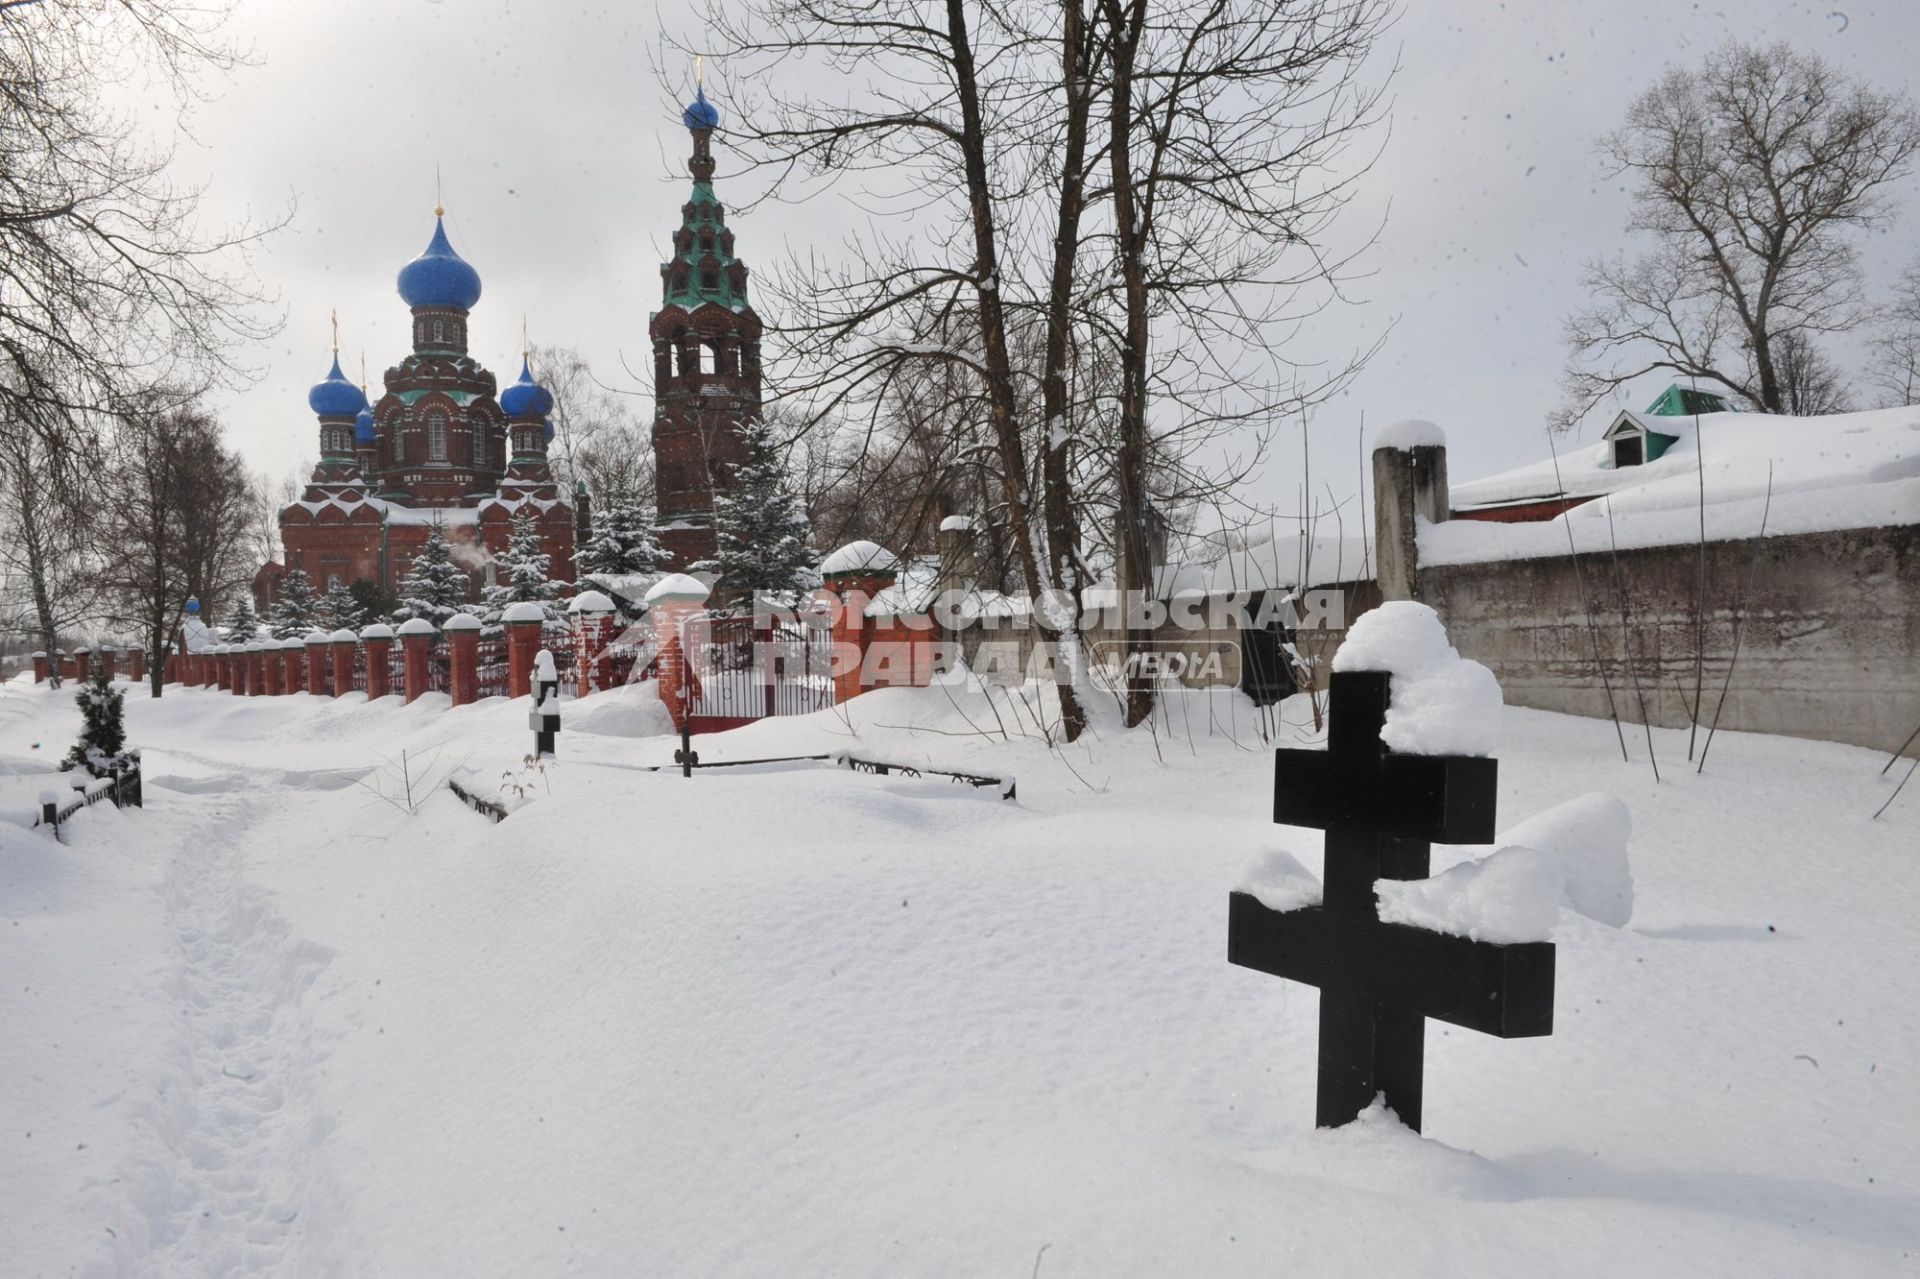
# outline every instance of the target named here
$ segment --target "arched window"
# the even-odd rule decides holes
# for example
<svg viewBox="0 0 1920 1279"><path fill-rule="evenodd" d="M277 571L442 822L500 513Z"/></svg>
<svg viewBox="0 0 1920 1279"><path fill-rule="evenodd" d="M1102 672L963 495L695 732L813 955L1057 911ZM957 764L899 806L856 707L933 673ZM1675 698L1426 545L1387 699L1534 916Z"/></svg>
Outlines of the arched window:
<svg viewBox="0 0 1920 1279"><path fill-rule="evenodd" d="M444 340L444 319L437 317L432 320L433 338L436 342Z"/></svg>
<svg viewBox="0 0 1920 1279"><path fill-rule="evenodd" d="M703 342L699 348L700 371L705 375L711 375L719 372L718 349L714 346Z"/></svg>
<svg viewBox="0 0 1920 1279"><path fill-rule="evenodd" d="M487 465L485 445L486 439L484 422L476 421L472 426L471 447L471 463L475 469L484 469Z"/></svg>
<svg viewBox="0 0 1920 1279"><path fill-rule="evenodd" d="M720 286L718 266L710 262L703 265L701 269L701 285L703 289L712 290Z"/></svg>
<svg viewBox="0 0 1920 1279"><path fill-rule="evenodd" d="M445 461L447 456L446 420L443 413L436 411L428 415L428 460L433 461Z"/></svg>

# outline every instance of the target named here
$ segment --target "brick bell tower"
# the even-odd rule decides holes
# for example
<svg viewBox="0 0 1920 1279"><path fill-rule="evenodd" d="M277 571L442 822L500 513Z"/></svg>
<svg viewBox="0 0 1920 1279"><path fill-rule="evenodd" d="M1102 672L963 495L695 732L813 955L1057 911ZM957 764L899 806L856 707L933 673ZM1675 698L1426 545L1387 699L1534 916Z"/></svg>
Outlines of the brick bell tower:
<svg viewBox="0 0 1920 1279"><path fill-rule="evenodd" d="M659 540L678 571L711 557L715 553L714 497L729 490L732 470L745 456L738 430L743 422L757 418L761 410L760 321L747 301L747 268L735 255L734 238L712 184L715 165L709 145L720 114L705 98L703 86L681 116L694 144L689 166L694 181L669 261L662 264L663 307L651 317L649 330L654 352L656 413L651 435L655 458Z"/></svg>

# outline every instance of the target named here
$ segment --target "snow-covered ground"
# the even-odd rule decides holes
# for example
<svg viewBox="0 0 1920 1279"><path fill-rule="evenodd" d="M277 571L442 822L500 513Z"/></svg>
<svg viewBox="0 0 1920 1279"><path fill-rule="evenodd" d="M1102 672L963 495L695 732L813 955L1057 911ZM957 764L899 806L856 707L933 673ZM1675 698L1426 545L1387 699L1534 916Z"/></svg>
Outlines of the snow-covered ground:
<svg viewBox="0 0 1920 1279"><path fill-rule="evenodd" d="M1057 754L1021 731L1015 708L929 689L875 692L836 715L767 724L699 744L707 758L846 748L1019 776L1016 802L955 784L802 765L651 774L674 747L633 689L567 704L559 763L497 827L431 785L416 813L392 802L402 750L417 783L457 765L491 782L529 745L526 701L463 708L171 690L160 702L128 696L129 739L147 752L146 809L86 811L63 844L0 819L0 1272L42 1274L690 1275L695 1274L1913 1274L1920 1255L1920 797L1911 787L1879 822L1883 757L1837 745L1721 733L1704 777L1684 766L1684 733L1655 731L1667 782L1619 759L1611 725L1509 708L1500 715L1502 826L1589 791L1613 791L1631 812L1635 914L1624 929L1562 914L1555 1034L1507 1043L1430 1025L1424 1138L1381 1116L1336 1132L1314 1131L1315 992L1226 964L1226 896L1253 855L1280 846L1317 871L1317 836L1270 824L1272 762L1245 703L1222 695L1175 710L1159 735L1113 732ZM79 721L70 697L16 681L0 689L0 814L22 818Z"/></svg>

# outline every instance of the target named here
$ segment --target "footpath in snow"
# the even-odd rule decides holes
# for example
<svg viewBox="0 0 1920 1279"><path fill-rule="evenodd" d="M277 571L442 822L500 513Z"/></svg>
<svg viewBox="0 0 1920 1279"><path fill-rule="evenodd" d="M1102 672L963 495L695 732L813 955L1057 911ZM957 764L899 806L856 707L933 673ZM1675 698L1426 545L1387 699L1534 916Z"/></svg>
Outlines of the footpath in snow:
<svg viewBox="0 0 1920 1279"><path fill-rule="evenodd" d="M129 738L147 753L147 809L88 809L60 846L16 823L78 724L70 696L14 681L0 690L0 1264L4 1274L1274 1274L1902 1274L1920 1263L1920 932L1920 796L1869 822L1890 787L1872 753L1828 744L1721 734L1704 777L1681 767L1685 734L1655 731L1668 781L1620 761L1611 725L1508 708L1498 716L1502 827L1596 791L1614 794L1631 819L1632 917L1622 926L1560 910L1555 1033L1547 1039L1501 1042L1428 1025L1425 1137L1378 1113L1338 1132L1313 1131L1316 994L1225 962L1226 899L1250 858L1268 849L1318 873L1318 835L1271 824L1272 746L1310 738L1297 702L1277 742L1261 742L1251 706L1225 695L1173 708L1161 727L1049 751L1013 705L935 689L874 692L841 713L763 724L699 744L704 759L845 749L1019 777L1016 802L956 784L803 765L655 774L675 746L640 693L627 689L567 705L558 763L497 826L435 787L409 812L398 765L432 782L455 766L489 782L517 769L528 744L526 704L236 698L199 689L128 697ZM1435 872L1489 850L1435 850Z"/></svg>

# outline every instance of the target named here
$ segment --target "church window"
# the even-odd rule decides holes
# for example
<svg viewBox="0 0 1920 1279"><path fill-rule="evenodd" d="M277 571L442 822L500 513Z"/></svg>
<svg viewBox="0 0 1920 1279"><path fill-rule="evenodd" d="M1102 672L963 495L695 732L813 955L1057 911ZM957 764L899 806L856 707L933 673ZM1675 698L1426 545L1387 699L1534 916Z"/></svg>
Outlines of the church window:
<svg viewBox="0 0 1920 1279"><path fill-rule="evenodd" d="M701 250L711 253L714 249L714 238L711 230L704 230L701 234L700 238Z"/></svg>
<svg viewBox="0 0 1920 1279"><path fill-rule="evenodd" d="M433 338L436 342L444 340L444 320L440 318L435 318L432 323L433 331Z"/></svg>
<svg viewBox="0 0 1920 1279"><path fill-rule="evenodd" d="M701 270L701 281L703 289L711 290L719 288L719 274L717 266L711 263L706 263Z"/></svg>
<svg viewBox="0 0 1920 1279"><path fill-rule="evenodd" d="M485 447L485 428L484 423L476 422L472 429L471 458L473 466L477 469L487 466Z"/></svg>
<svg viewBox="0 0 1920 1279"><path fill-rule="evenodd" d="M432 461L445 461L447 456L446 423L444 414L436 412L428 416L428 458Z"/></svg>

